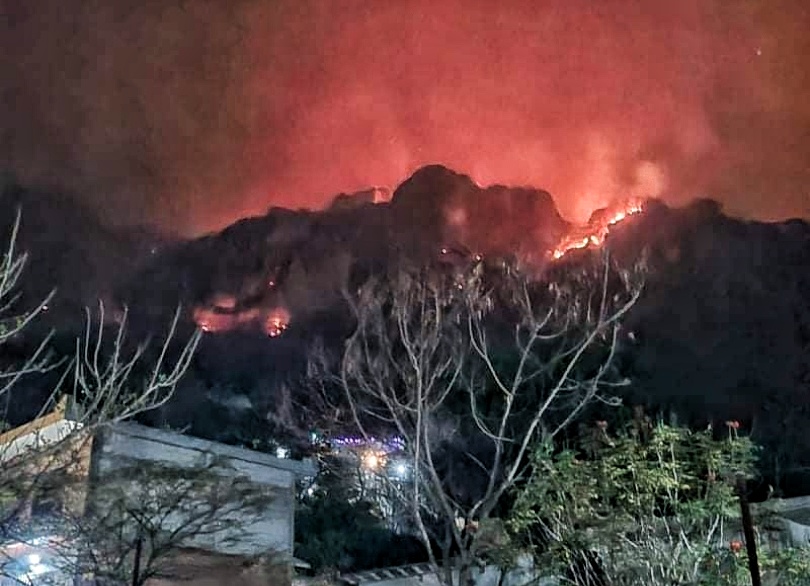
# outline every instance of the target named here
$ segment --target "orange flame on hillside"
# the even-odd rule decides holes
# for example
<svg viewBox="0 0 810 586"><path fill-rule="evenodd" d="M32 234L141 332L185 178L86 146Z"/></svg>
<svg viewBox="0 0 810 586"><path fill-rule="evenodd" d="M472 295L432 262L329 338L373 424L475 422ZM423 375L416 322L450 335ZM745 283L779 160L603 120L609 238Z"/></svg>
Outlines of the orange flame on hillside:
<svg viewBox="0 0 810 586"><path fill-rule="evenodd" d="M572 250L583 249L593 246L598 247L604 242L610 232L612 227L629 217L643 211L643 203L638 200L630 200L619 206L610 208L594 214L589 223L583 227L575 229L563 238L550 253L554 260L560 259Z"/></svg>
<svg viewBox="0 0 810 586"><path fill-rule="evenodd" d="M265 322L265 331L269 337L277 337L284 333L289 324L290 316L289 312L283 308L277 308L270 312Z"/></svg>
<svg viewBox="0 0 810 586"><path fill-rule="evenodd" d="M193 320L202 331L208 333L226 332L241 329L254 329L258 328L265 332L269 337L278 337L289 327L290 314L284 307L277 307L270 309L255 307L239 309L229 304L225 307L215 304L195 307L192 313Z"/></svg>

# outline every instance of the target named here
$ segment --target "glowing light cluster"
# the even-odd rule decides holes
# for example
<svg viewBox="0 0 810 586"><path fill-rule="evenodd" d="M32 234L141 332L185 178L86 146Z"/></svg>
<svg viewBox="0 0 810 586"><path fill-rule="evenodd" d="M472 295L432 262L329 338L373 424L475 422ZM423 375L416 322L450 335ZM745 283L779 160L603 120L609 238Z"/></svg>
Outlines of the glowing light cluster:
<svg viewBox="0 0 810 586"><path fill-rule="evenodd" d="M370 447L386 453L401 452L405 447L405 443L403 438L395 437L383 440L375 438L365 438L353 436L337 436L339 437L330 438L329 442L336 447L353 449Z"/></svg>
<svg viewBox="0 0 810 586"><path fill-rule="evenodd" d="M617 208L610 209L594 218L584 227L576 229L564 237L551 252L552 259L557 260L573 250L583 249L593 246L597 247L602 245L610 232L611 228L626 219L643 211L643 203L637 200L629 200Z"/></svg>
<svg viewBox="0 0 810 586"><path fill-rule="evenodd" d="M386 465L387 458L385 453L381 451L369 450L361 456L361 462L364 469L374 472L379 470Z"/></svg>

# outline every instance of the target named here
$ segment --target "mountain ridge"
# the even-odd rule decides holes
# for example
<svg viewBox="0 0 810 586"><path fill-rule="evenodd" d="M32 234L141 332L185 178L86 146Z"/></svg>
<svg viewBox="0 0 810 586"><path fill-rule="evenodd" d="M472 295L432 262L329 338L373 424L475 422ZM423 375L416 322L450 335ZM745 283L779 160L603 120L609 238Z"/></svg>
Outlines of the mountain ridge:
<svg viewBox="0 0 810 586"><path fill-rule="evenodd" d="M421 169L390 193L375 189L336 196L333 204L320 211L272 208L264 215L241 220L219 232L192 239L166 241L133 253L132 243L112 246L117 236L97 228L80 227L63 212L50 220L64 225L49 235L41 252L34 249L44 238L23 229L20 245L31 249L32 268L60 245L56 240L78 238L59 259L66 267L49 275L34 271L37 292L47 281L69 294L76 324L81 323L80 303L92 305L94 291L104 291L113 305L130 308L134 328L144 334L164 325L179 302L187 310L187 328L207 315L212 321L191 371L178 389L175 400L153 416L155 423L188 426L199 435L238 442L252 435L296 426L289 418L290 394L301 374L312 339L318 336L337 345L352 326L346 316L344 295L373 275L384 277L404 265L438 264L447 267L480 254L491 263L502 257L542 272L553 263L578 263L597 248L574 249L555 262L553 248L573 230L588 229L564 221L547 192L529 187L477 186L469 177L437 165ZM622 366L633 380L626 400L670 410L696 423L734 418L743 421L763 443L772 442L771 454L810 452L810 442L797 433L788 436L790 420L799 430L810 417L810 240L810 224L802 220L768 223L726 217L718 203L703 199L675 209L657 200L644 201L641 210L610 226L602 244L622 263L634 263L643 253L650 269L644 294L625 322L635 341ZM80 290L71 293L69 277L83 274ZM610 210L593 214L591 225L611 217ZM131 272L121 269L127 256L137 261ZM39 212L35 226L47 225L47 213ZM82 264L98 267L84 277ZM106 261L88 260L96 252Z"/></svg>

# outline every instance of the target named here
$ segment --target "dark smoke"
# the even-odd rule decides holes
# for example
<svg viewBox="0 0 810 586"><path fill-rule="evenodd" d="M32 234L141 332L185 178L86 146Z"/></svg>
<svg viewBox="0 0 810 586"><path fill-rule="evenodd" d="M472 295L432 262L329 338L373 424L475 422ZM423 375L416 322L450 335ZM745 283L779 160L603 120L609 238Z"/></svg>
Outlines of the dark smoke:
<svg viewBox="0 0 810 586"><path fill-rule="evenodd" d="M245 214L261 213L271 205L321 207L337 191L353 191L371 184L395 185L421 164L439 162L471 174L479 183L531 184L551 191L566 218L582 221L596 208L622 195L655 195L675 204L702 194L719 198L731 213L763 219L810 215L808 152L810 143L810 20L806 3L799 0L644 2L637 0L581 0L494 2L487 0L332 1L94 0L68 4L61 0L0 0L0 76L4 110L0 114L0 167L13 171L24 184L55 185L74 192L113 223L151 223L190 234L223 226Z"/></svg>

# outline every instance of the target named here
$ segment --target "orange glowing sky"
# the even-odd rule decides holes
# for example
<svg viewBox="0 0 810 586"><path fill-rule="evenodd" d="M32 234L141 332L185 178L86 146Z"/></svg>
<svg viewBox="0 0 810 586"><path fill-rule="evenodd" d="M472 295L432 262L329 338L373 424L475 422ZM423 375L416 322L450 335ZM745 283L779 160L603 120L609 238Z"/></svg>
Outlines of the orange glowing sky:
<svg viewBox="0 0 810 586"><path fill-rule="evenodd" d="M592 210L625 196L659 196L676 205L698 196L716 196L732 214L768 219L810 215L810 15L802 0L682 1L594 0L421 0L169 1L116 0L80 3L67 9L63 0L2 1L0 79L7 80L0 122L0 165L27 183L57 185L75 192L112 223L152 223L188 234L219 228L244 215L261 213L270 206L321 207L335 194L374 185L394 186L422 164L438 162L470 175L480 183L529 184L550 190L567 219L585 221Z"/></svg>

